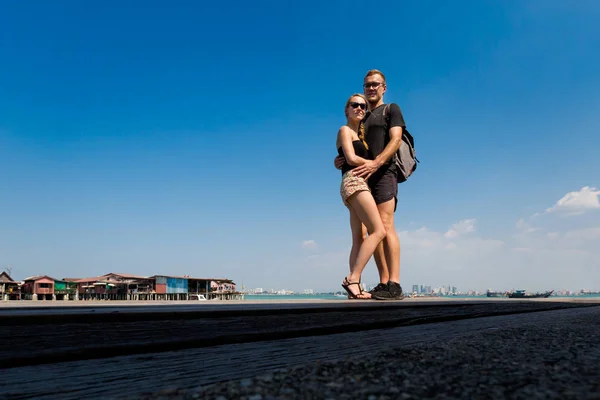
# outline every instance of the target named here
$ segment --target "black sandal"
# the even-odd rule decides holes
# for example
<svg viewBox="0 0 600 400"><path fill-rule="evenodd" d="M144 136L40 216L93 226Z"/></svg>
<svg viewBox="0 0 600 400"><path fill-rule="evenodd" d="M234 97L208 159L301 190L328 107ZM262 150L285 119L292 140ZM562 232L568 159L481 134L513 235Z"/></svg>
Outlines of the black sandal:
<svg viewBox="0 0 600 400"><path fill-rule="evenodd" d="M360 297L358 296L362 296L364 292L360 284L360 280L359 282L349 282L347 278L345 276L342 286L348 294L348 298L350 299L363 300L367 300L371 298ZM359 293L355 294L348 288L352 285L358 285L359 289Z"/></svg>

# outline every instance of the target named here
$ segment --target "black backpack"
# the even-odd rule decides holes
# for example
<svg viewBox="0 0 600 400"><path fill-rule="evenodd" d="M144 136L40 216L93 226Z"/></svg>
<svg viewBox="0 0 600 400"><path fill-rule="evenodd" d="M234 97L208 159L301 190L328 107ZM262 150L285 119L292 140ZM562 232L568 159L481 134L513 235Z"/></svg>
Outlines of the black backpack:
<svg viewBox="0 0 600 400"><path fill-rule="evenodd" d="M419 161L416 157L416 151L414 145L414 139L407 129L403 127L402 136L402 141L398 150L394 155L394 163L396 164L397 168L398 183L402 183L408 179L416 169ZM386 131L389 131L389 108L390 104L386 104L383 113L384 118L386 125Z"/></svg>

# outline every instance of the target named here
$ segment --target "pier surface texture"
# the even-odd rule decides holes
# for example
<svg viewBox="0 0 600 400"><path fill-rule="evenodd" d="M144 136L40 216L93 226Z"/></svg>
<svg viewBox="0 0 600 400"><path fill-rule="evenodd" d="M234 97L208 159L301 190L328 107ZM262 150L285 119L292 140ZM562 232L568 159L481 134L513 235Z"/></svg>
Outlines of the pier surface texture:
<svg viewBox="0 0 600 400"><path fill-rule="evenodd" d="M504 299L409 299L397 302L353 301L340 300L271 302L250 301L166 302L110 302L99 304L73 304L18 302L0 304L0 338L4 346L0 347L0 399L69 399L92 398L161 399L390 399L455 398L600 399L600 301L591 299L550 299L528 300Z"/></svg>

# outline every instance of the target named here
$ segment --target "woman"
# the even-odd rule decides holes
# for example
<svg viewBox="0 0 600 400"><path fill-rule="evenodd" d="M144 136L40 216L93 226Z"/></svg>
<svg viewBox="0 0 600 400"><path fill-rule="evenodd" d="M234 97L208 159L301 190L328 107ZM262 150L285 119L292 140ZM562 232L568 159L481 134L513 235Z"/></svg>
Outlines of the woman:
<svg viewBox="0 0 600 400"><path fill-rule="evenodd" d="M365 163L369 156L368 147L364 139L364 126L361 122L365 115L368 107L368 102L363 94L353 94L346 103L345 112L347 123L339 129L336 142L339 154L345 158L345 164L341 167L342 177L340 192L344 204L348 207L350 214L350 223L352 234L352 247L349 260L350 268L350 274L344 278L342 285L351 299L370 299L372 295L362 290L361 281L361 274L378 245L384 239L386 232L375 202L366 181L362 178L353 175L352 169ZM368 232L368 236L365 238L364 226Z"/></svg>

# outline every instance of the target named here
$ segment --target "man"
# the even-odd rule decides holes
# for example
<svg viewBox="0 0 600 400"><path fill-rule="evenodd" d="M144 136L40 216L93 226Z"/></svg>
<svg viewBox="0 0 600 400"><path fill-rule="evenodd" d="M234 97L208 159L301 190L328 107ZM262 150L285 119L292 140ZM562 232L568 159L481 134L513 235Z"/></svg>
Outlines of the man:
<svg viewBox="0 0 600 400"><path fill-rule="evenodd" d="M396 166L392 159L401 144L402 134L405 124L402 113L398 105L393 103L389 105L388 114L389 129L386 129L386 119L383 114L385 107L383 97L386 91L386 82L384 74L377 70L369 70L364 79L364 93L370 105L370 111L365 117L365 139L373 159L354 169L354 175L363 177L367 180L386 230L386 236L374 254L381 282L370 292L373 298L380 300L400 300L404 298L400 283L400 245L398 236L394 226L394 214L397 203L398 184ZM335 165L339 170L344 161L343 157L338 156L335 160Z"/></svg>

